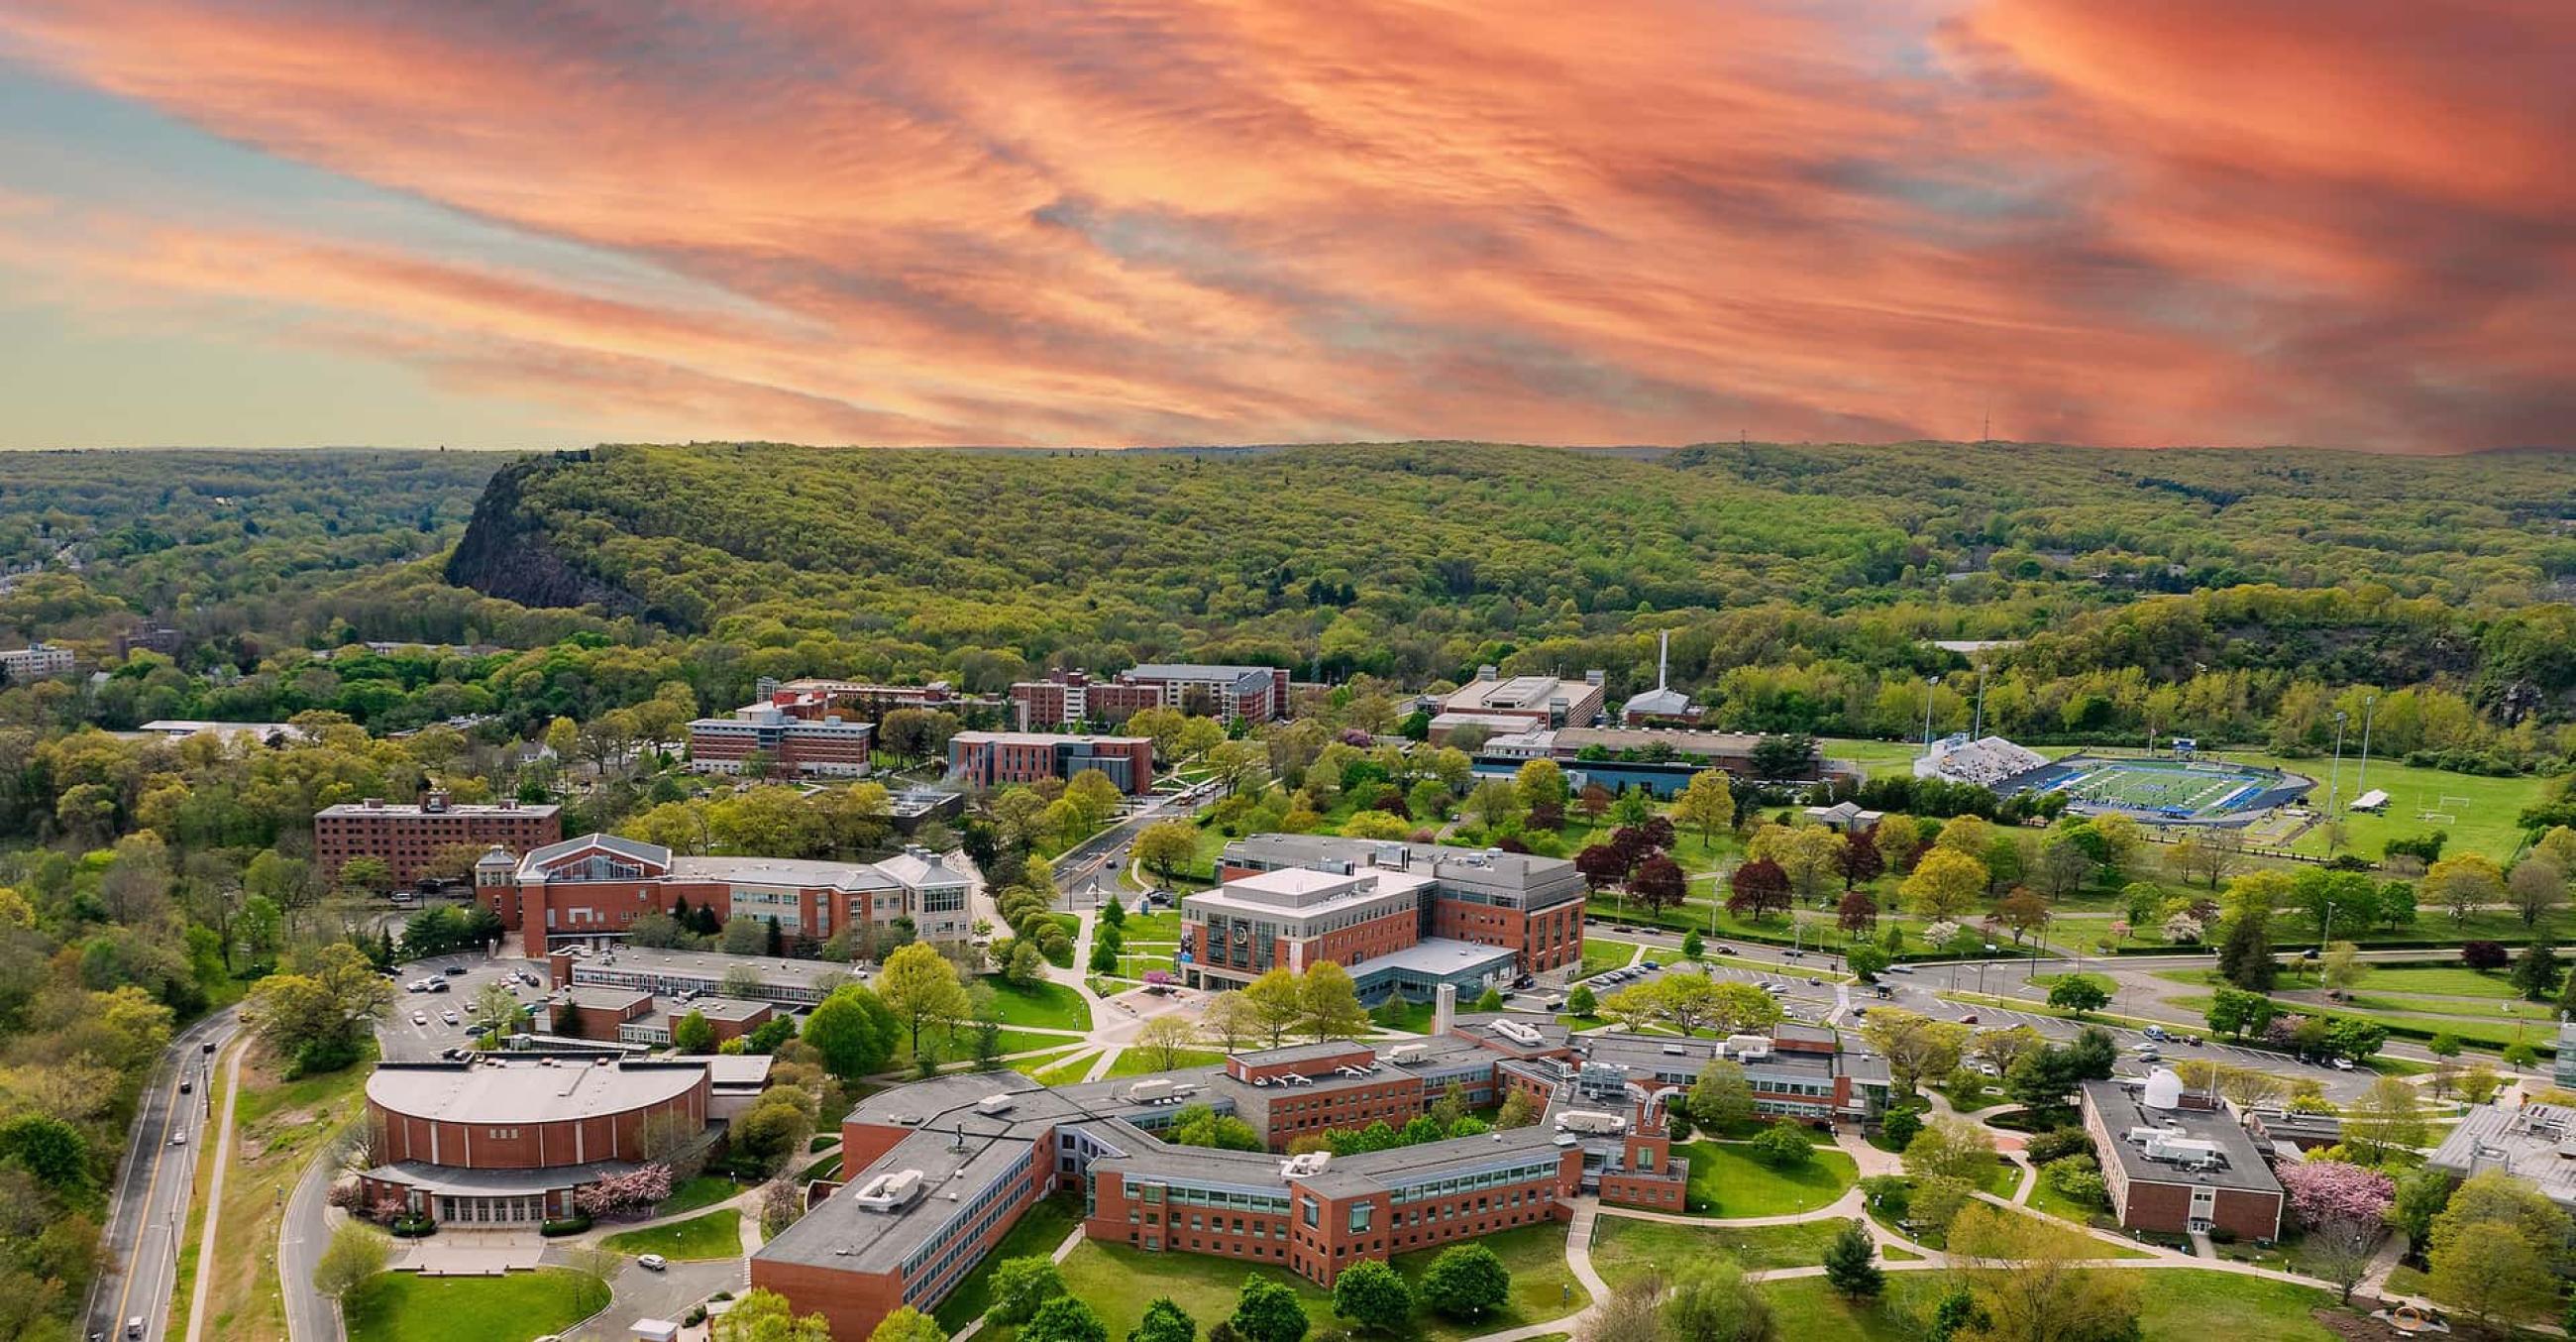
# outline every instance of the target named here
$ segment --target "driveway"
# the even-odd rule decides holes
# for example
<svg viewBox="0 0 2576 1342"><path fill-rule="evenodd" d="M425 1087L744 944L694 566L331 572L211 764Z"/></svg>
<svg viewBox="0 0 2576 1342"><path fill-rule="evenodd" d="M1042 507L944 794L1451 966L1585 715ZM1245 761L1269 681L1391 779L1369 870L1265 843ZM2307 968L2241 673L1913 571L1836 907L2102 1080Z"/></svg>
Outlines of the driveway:
<svg viewBox="0 0 2576 1342"><path fill-rule="evenodd" d="M630 1325L647 1317L677 1322L689 1309L719 1291L744 1292L750 1284L746 1260L736 1259L672 1262L664 1272L648 1271L630 1260L611 1281L612 1299L607 1309L593 1319L561 1335L567 1339L592 1339L598 1342L628 1338ZM550 1266L568 1266L569 1260L562 1249L550 1245L544 1260Z"/></svg>

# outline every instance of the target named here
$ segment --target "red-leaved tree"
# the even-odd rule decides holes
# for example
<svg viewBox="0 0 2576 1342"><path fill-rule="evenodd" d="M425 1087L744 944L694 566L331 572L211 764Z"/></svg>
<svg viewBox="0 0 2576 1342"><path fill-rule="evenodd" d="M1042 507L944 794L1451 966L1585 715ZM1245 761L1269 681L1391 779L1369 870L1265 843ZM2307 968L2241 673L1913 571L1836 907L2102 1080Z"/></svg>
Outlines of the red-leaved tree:
<svg viewBox="0 0 2576 1342"><path fill-rule="evenodd" d="M1772 911L1787 911L1791 904L1791 888L1786 872L1777 862L1767 858L1760 858L1745 863L1737 868L1731 879L1731 895L1727 905L1729 912L1758 921Z"/></svg>

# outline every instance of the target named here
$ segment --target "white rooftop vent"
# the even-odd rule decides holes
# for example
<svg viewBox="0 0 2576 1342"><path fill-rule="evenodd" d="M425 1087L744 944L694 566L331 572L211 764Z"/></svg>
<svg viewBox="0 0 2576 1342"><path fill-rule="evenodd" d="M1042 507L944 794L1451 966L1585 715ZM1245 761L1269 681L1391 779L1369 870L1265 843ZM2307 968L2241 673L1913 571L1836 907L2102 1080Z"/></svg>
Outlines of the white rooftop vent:
<svg viewBox="0 0 2576 1342"><path fill-rule="evenodd" d="M1419 1061L1428 1055L1427 1045L1416 1043L1396 1045L1388 1051L1388 1060L1397 1064L1407 1064Z"/></svg>
<svg viewBox="0 0 2576 1342"><path fill-rule="evenodd" d="M2171 1110L2179 1107L2184 1084L2172 1068L2158 1068L2150 1075L2145 1084L2141 1103L2145 1108L2160 1110Z"/></svg>
<svg viewBox="0 0 2576 1342"><path fill-rule="evenodd" d="M919 1197L923 1189L924 1173L917 1169L907 1169L877 1176L851 1190L850 1196L856 1204L867 1210L889 1212L897 1210Z"/></svg>
<svg viewBox="0 0 2576 1342"><path fill-rule="evenodd" d="M1296 1178L1309 1177L1321 1173L1328 1165L1331 1159L1331 1153L1318 1151L1291 1156L1281 1166L1282 1178Z"/></svg>
<svg viewBox="0 0 2576 1342"><path fill-rule="evenodd" d="M1537 1029L1520 1022L1506 1019L1493 1022L1492 1027L1493 1032L1524 1047L1535 1046L1543 1042L1543 1037Z"/></svg>

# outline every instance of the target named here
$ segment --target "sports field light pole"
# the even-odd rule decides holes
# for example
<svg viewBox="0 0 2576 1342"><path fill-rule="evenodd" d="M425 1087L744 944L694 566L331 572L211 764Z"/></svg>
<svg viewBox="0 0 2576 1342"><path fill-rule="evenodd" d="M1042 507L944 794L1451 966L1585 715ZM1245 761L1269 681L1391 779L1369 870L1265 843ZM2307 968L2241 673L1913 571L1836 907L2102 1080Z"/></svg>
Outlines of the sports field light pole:
<svg viewBox="0 0 2576 1342"><path fill-rule="evenodd" d="M2377 695L2365 695L2364 706L2364 730L2361 746L2361 754L2356 785L2356 796L2365 795L2367 768L2370 752L2372 723Z"/></svg>
<svg viewBox="0 0 2576 1342"><path fill-rule="evenodd" d="M1936 674L1926 678L1923 745L1926 756L1930 754L1932 743L1932 719L1936 689L1942 677Z"/></svg>
<svg viewBox="0 0 2576 1342"><path fill-rule="evenodd" d="M2335 715L2336 736L2333 765L2333 771L2330 775L2330 792L2327 816L2330 822L2336 814L2339 801L2339 775L2340 759L2348 713L2339 710Z"/></svg>

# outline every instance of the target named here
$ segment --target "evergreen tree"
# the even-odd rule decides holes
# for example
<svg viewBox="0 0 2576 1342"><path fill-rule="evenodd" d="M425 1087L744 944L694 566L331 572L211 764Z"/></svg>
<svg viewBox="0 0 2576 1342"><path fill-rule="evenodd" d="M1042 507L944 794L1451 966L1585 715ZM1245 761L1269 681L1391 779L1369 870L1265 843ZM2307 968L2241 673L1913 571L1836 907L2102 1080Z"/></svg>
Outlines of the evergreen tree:
<svg viewBox="0 0 2576 1342"><path fill-rule="evenodd" d="M2528 1001L2548 1002L2559 987L2562 970L2555 958L2553 946L2545 935L2536 935L2515 964L2510 980Z"/></svg>
<svg viewBox="0 0 2576 1342"><path fill-rule="evenodd" d="M1848 1298L1876 1296L1884 1288L1884 1273L1875 1260L1875 1244L1859 1220L1849 1220L1827 1249L1823 1259L1826 1278L1835 1291Z"/></svg>
<svg viewBox="0 0 2576 1342"><path fill-rule="evenodd" d="M2221 977L2242 990L2266 993L2272 988L2277 967L2273 959L2262 920L2251 917L2237 917L2230 921L2225 939L2220 948L2217 967Z"/></svg>

